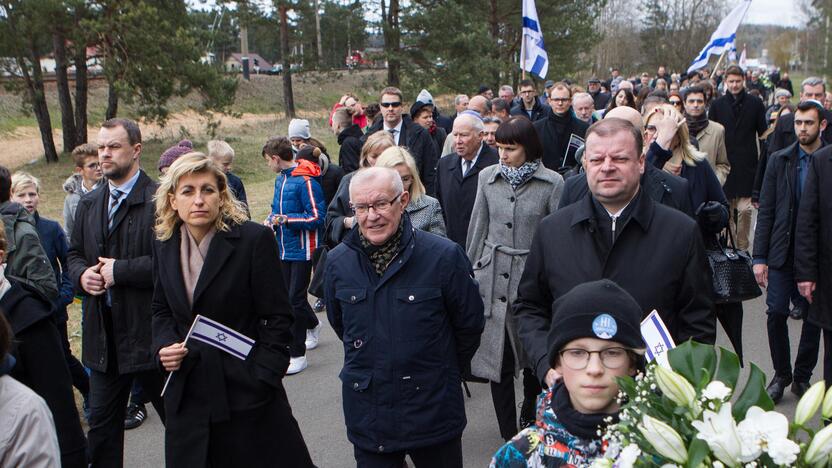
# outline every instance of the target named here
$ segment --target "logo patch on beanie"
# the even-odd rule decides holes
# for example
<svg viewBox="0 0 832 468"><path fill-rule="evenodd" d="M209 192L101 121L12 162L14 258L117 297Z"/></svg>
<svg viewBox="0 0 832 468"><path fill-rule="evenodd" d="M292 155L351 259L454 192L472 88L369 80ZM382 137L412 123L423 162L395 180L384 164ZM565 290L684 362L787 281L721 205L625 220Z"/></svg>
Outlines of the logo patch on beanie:
<svg viewBox="0 0 832 468"><path fill-rule="evenodd" d="M617 324L614 318L608 314L603 314L596 316L592 323L592 327L593 331L598 338L607 340L613 338L617 332Z"/></svg>

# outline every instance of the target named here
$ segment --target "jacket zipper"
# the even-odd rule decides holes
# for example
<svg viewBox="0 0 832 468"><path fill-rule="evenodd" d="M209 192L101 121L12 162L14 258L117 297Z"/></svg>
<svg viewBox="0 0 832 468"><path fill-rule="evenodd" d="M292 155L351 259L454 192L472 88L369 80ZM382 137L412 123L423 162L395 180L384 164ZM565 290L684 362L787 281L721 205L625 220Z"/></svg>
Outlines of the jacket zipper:
<svg viewBox="0 0 832 468"><path fill-rule="evenodd" d="M618 217L619 216L611 216L612 225L611 228L612 239L612 243L613 245L616 239L616 224Z"/></svg>

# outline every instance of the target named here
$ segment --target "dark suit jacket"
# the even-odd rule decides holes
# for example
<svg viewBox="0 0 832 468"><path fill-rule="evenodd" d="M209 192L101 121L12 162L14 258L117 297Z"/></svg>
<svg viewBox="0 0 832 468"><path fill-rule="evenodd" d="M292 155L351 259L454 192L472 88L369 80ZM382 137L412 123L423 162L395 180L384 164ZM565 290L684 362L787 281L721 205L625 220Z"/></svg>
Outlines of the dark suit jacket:
<svg viewBox="0 0 832 468"><path fill-rule="evenodd" d="M70 279L76 291L86 294L81 286L80 277L86 269L97 264L99 257L115 258L114 271L115 284L110 290L111 310L106 312L106 294L87 297L83 311L82 358L84 365L100 372L106 372L109 363L108 342L113 344L120 374L156 369L150 350L150 304L153 294L151 257L155 216L155 208L153 200L157 185L142 171L134 187L115 213L112 228L108 229L107 216L109 197L109 185L105 184L82 197L78 205L67 261Z"/></svg>
<svg viewBox="0 0 832 468"><path fill-rule="evenodd" d="M436 173L436 196L441 205L447 229L448 238L452 240L465 249L468 226L473 208L477 190L479 172L483 169L498 162L499 158L496 151L483 143L476 163L463 178L460 158L456 153L452 153L440 159Z"/></svg>
<svg viewBox="0 0 832 468"><path fill-rule="evenodd" d="M427 130L415 123L407 116L403 116L401 131L398 141L398 146L405 147L414 159L416 163L420 178L424 185L427 194L433 196L435 192L434 182L435 178L435 170L437 163L437 156L439 152L435 146L433 139ZM366 133L362 140L362 145L368 136L377 131L383 131L383 120L379 120L379 122L368 128Z"/></svg>

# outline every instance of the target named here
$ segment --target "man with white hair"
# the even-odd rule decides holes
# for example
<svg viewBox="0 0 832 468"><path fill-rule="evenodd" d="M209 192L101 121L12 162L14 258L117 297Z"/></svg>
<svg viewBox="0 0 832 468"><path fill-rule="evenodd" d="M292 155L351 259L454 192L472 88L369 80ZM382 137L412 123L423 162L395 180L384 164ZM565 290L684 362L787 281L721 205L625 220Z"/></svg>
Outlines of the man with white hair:
<svg viewBox="0 0 832 468"><path fill-rule="evenodd" d="M358 467L401 467L407 455L417 467L463 468L461 436L466 425L465 407L460 383L478 347L484 324L484 308L471 266L462 248L446 239L412 227L408 216L402 216L410 198L398 174L394 169L375 167L357 171L349 184L350 202L358 224L329 255L324 275L327 314L334 331L344 344L344 364L340 374L345 425ZM465 123L464 116L454 124Z"/></svg>
<svg viewBox="0 0 832 468"><path fill-rule="evenodd" d="M593 114L595 109L593 97L589 93L583 92L575 94L572 98L572 106L576 117L580 120L590 125L597 120Z"/></svg>
<svg viewBox="0 0 832 468"><path fill-rule="evenodd" d="M471 114L467 113L458 116L454 123L452 135L454 139L454 152L440 159L436 173L436 196L441 204L446 223L448 237L464 248L466 239L468 226L477 190L479 172L486 167L497 163L499 158L496 150L483 143L484 126L482 120Z"/></svg>

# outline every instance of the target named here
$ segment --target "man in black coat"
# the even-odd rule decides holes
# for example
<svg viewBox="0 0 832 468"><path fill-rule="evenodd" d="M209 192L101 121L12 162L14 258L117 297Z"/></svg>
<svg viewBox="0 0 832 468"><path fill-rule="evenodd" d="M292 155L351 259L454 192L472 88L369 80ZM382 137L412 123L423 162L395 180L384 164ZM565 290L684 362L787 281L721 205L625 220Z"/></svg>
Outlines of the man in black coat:
<svg viewBox="0 0 832 468"><path fill-rule="evenodd" d="M832 145L814 153L809 166L797 219L797 227L795 235L795 277L800 293L811 303L807 320L823 329L825 355L823 360L824 378L827 386L832 385L832 265L828 260L832 255L832 245L829 241L832 237Z"/></svg>
<svg viewBox="0 0 832 468"><path fill-rule="evenodd" d="M434 174L437 161L437 156L439 152L435 147L433 140L427 130L416 124L409 118L403 118L403 93L396 87L386 87L381 93L379 104L381 108L382 120L368 128L362 142L371 134L381 130L390 132L397 146L405 147L414 159L421 179L428 195L432 196L435 192L434 187Z"/></svg>
<svg viewBox="0 0 832 468"><path fill-rule="evenodd" d="M726 94L712 102L709 112L710 119L721 124L725 129L725 142L731 169L723 188L730 205L731 227L736 233L737 248L748 251L753 209L751 198L759 158L758 139L767 129L767 123L765 119L765 107L761 100L748 94L744 87L745 80L742 68L732 64L725 73Z"/></svg>
<svg viewBox="0 0 832 468"><path fill-rule="evenodd" d="M600 110L605 109L611 98L611 94L607 92L607 93L601 91L601 81L596 77L592 77L588 82L588 89L587 91L593 99L595 109Z"/></svg>
<svg viewBox="0 0 832 468"><path fill-rule="evenodd" d="M484 129L482 121L472 114L461 114L454 122L453 133L455 140L455 152L440 159L436 174L436 196L440 203L447 228L447 237L465 249L468 227L478 186L478 175L481 170L498 162L499 158L496 151L483 143L482 133Z"/></svg>
<svg viewBox="0 0 832 468"><path fill-rule="evenodd" d="M562 174L577 165L575 154L584 142L584 137L588 127L587 123L576 118L571 109L571 89L564 83L560 82L554 84L550 90L548 99L550 110L544 118L533 123L540 137L544 150L544 154L542 159L544 166Z"/></svg>
<svg viewBox="0 0 832 468"><path fill-rule="evenodd" d="M580 283L606 278L618 283L634 297L646 315L653 310L657 310L677 344L690 338L705 343L715 343L715 318L712 308L711 289L703 242L696 222L683 213L656 203L640 189L639 180L645 166L645 158L641 153L642 135L631 123L621 119L606 119L593 125L588 134L585 157L590 193L581 200L544 218L537 230L518 289L518 298L514 306L521 341L540 380L550 387L558 377L546 358L548 352L547 335L551 327L551 303Z"/></svg>
<svg viewBox="0 0 832 468"><path fill-rule="evenodd" d="M139 164L142 146L140 129L135 122L125 119L112 119L103 123L98 135L99 158L104 175L109 182L83 197L79 203L68 258L69 276L76 290L86 296L84 312L82 361L90 370L90 430L88 434L91 460L94 466L121 466L123 458L123 428L127 401L133 379L137 379L164 421L164 410L160 397L162 379L151 352L152 246L153 239L155 183L141 170Z"/></svg>
<svg viewBox="0 0 832 468"><path fill-rule="evenodd" d="M519 91L521 102L511 108L510 111L510 116L523 116L534 122L543 118L547 115L548 109L538 98L534 83L530 80L524 80L520 82Z"/></svg>
<svg viewBox="0 0 832 468"><path fill-rule="evenodd" d="M819 135L826 125L822 106L812 101L800 103L795 114L795 130L799 140L769 157L760 195L760 203L755 233L753 254L754 272L759 285L768 289L766 299L768 340L775 374L767 390L773 401L777 402L782 398L785 388L792 383L792 392L800 396L809 388L809 382L818 357L820 337L820 329L808 319L803 321L797 356L792 373L788 327L789 303L794 303L796 309L808 311L808 304L798 291L793 268L795 261L796 223L804 186L812 155L824 145Z"/></svg>
<svg viewBox="0 0 832 468"><path fill-rule="evenodd" d="M777 123L768 148L768 153L773 154L793 144L797 140L794 123L794 113L790 113L778 118ZM822 104L824 101L826 88L823 79L818 77L808 77L801 83L800 102L814 100ZM832 142L832 125L827 125L821 134L822 138L825 142ZM832 122L832 112L824 109L824 115L827 122Z"/></svg>

